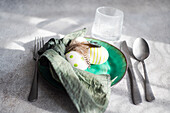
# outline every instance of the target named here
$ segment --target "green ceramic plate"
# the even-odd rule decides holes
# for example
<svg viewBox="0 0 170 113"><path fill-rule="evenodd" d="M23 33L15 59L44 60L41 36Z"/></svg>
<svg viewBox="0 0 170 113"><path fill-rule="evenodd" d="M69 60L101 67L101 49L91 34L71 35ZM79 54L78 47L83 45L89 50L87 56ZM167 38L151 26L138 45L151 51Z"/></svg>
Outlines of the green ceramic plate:
<svg viewBox="0 0 170 113"><path fill-rule="evenodd" d="M107 61L105 63L98 65L90 65L92 66L84 71L87 71L96 74L109 74L111 77L111 86L112 86L117 83L122 79L125 74L127 68L127 64L126 59L123 53L117 48L112 45L109 44L103 41L95 39L89 38L85 38L89 41L96 42L102 46L106 48L109 53L109 57ZM60 83L53 79L49 69L46 67L39 65L39 69L41 74L49 83L55 87L62 88L62 85Z"/></svg>

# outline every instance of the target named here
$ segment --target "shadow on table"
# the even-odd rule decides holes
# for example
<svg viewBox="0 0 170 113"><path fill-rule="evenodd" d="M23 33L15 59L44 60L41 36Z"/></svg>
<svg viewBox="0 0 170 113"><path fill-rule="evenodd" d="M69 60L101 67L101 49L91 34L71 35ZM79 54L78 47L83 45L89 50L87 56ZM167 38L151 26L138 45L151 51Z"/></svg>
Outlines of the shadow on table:
<svg viewBox="0 0 170 113"><path fill-rule="evenodd" d="M127 89L128 90L122 90L120 87L120 90L117 86L115 89L113 85L112 92L113 93L116 95L118 95L124 98L128 98L129 102L133 105L131 94L131 92L130 81L129 76L127 76L123 78L126 79ZM153 92L155 96L156 100L155 100L152 102L147 102L145 99L144 95L141 95L142 99L142 103L145 103L146 105L150 105L150 103L154 103L154 105L156 105L158 107L162 106L162 108L168 108L168 106L170 102L169 100L165 100L160 98L161 97L155 94L157 93L154 93L154 90ZM136 72L135 77L139 79L136 79L138 82L139 83L142 85L143 90L140 89L140 93L142 94L141 90L142 91L144 91L144 80L145 80L143 76L143 75L138 67L138 66L140 62L136 61L135 62L133 68L134 68L134 72ZM167 90L169 90L169 88L165 86L160 86L162 85L154 84L151 80L150 82L151 86L158 87L156 88L161 88ZM123 104L126 104L120 99L116 100L113 101L117 103L114 107L117 108L119 108L120 103L123 107ZM130 54L133 59L135 59L132 53L132 48L129 47ZM110 113L109 110L108 113ZM136 106L135 104L134 106Z"/></svg>
<svg viewBox="0 0 170 113"><path fill-rule="evenodd" d="M32 103L34 105L45 110L51 111L53 112L62 111L66 111L70 113L78 113L78 112L76 108L66 92L61 89L58 89L54 87L50 84L41 76L39 78L39 97L37 101Z"/></svg>
<svg viewBox="0 0 170 113"><path fill-rule="evenodd" d="M2 43L3 47L12 43L22 48L17 49L11 48L0 48L0 57L1 55L0 63L1 61L0 70L1 74L0 79L0 96L3 100L2 99L3 103L9 99L14 98L18 101L19 101L19 104L25 104L32 105L47 111L52 112L58 112L65 111L71 113L77 113L77 109L76 108L69 97L66 93L62 91L52 87L44 80L40 77L39 80L39 93L38 100L35 102L28 102L27 98L28 98L29 93L33 77L34 63L33 58L32 60L33 42L31 42L33 41L24 43L16 40L24 40L24 38L28 38L25 40L31 40L32 37L29 35L39 34L44 32L39 32L39 30L41 30L48 34L48 32L67 34L68 32L72 32L76 30L84 28L85 25L89 25L89 19L85 18L82 16L80 20L75 18L77 17L75 16L71 16L69 17L65 16L61 18L62 17L53 17L43 21L39 22L38 21L36 25L32 25L32 24L37 22L30 23L32 22L30 18L25 18L21 21L21 25L17 25L16 20L20 19L20 16L14 16L10 21L14 28L16 28L16 31L12 29L9 29L9 36L6 36L6 34L2 34L2 37L7 37L2 39ZM4 13L3 18L4 19L8 18L9 13ZM43 37L47 40L51 37ZM13 103L13 106L17 107L17 104ZM12 35L16 33L17 35L15 36ZM25 26L27 26L27 29L25 30ZM26 107L28 106L22 106L24 107L22 108ZM25 102L20 102L20 101L24 101ZM62 26L62 24L64 25L66 26ZM43 36L43 34L40 35Z"/></svg>
<svg viewBox="0 0 170 113"><path fill-rule="evenodd" d="M66 111L70 113L77 113L77 110L69 97L69 96L65 91L58 89L54 87L50 84L40 75L39 74L39 78L38 95L38 100L35 102L30 102L31 104L36 106L40 108L51 112L55 112ZM45 37L43 38L47 40L53 37L55 38L55 36L50 36L52 37ZM28 84L32 85L31 84L33 76L33 73L32 73L30 78L31 82ZM28 90L27 94L29 94L30 88L31 86L26 90ZM25 98L27 102L27 99L28 95ZM34 63L32 65L34 68Z"/></svg>
<svg viewBox="0 0 170 113"><path fill-rule="evenodd" d="M56 112L65 111L71 113L76 113L78 112L75 107L68 95L63 91L55 88L50 85L41 77L39 77L39 93L38 100L35 102L28 102L27 100L31 85L33 76L34 65L34 61L32 59L32 48L33 42L30 42L23 44L20 42L15 42L21 45L22 45L25 50L20 50L4 49L0 49L1 59L0 58L1 63L1 67L0 86L2 93L0 93L3 102L4 102L11 97L24 101L28 104L30 104L37 107L50 112ZM132 104L130 91L130 87L128 87L128 90L122 90L118 88L112 88L112 92L116 95L118 95L124 98L128 98L130 103ZM155 104L158 106L168 105L169 101L156 98ZM126 77L127 81L127 86L129 83L129 79L127 75ZM137 68L137 75L141 75L141 74ZM138 63L137 64L136 62L135 67L137 67ZM114 102L119 102L119 100L118 100ZM118 105L116 105L112 107L116 107ZM160 88L164 88L166 87L162 87ZM142 77L141 82L143 79ZM49 38L51 37L46 37Z"/></svg>
<svg viewBox="0 0 170 113"><path fill-rule="evenodd" d="M68 95L63 91L53 87L46 82L40 75L39 80L38 93L39 91L38 100L35 102L30 102L27 100L31 86L32 80L33 78L34 62L32 58L33 41L22 45L23 46L25 50L20 50L4 49L0 49L1 59L1 68L0 73L1 71L0 82L0 87L1 91L0 92L0 96L2 99L2 103L6 104L7 100L15 97L17 101L25 101L24 103L20 102L24 104L25 104L25 102L29 105L33 105L37 107L45 110L51 112L58 112L65 111L71 113L77 113L77 110ZM20 42L16 42L16 43L21 44ZM23 108L25 107L27 106L23 106ZM16 103L11 103L14 104Z"/></svg>
<svg viewBox="0 0 170 113"><path fill-rule="evenodd" d="M78 112L77 111L74 105L68 95L64 92L58 89L51 87L41 76L39 79L39 96L37 101L32 103L27 101L27 100L31 85L33 76L34 65L34 61L32 59L32 54L31 52L33 48L32 46L32 42L30 42L23 44L19 42L15 42L22 45L25 50L4 49L0 49L1 60L1 68L0 73L1 71L0 82L0 88L2 92L0 95L3 99L4 103L11 96L26 102L39 108L46 110L50 112L59 112L64 110L68 112L74 113ZM56 18L55 15L53 19L53 17L44 21L41 22L36 25L36 28L52 32L56 32L64 34L71 32L80 28L82 28L87 25L88 27L90 26L92 21L89 19L83 17L83 16L79 19L76 20L76 16L69 17L65 16L64 18ZM130 88L128 85L128 90L122 90L114 88L113 93L122 97L127 97L132 104L130 93ZM23 34L23 37L34 32L35 28L31 30L32 26L31 24L26 21L22 22L21 22L23 26L17 26L20 28L16 28L22 31L25 27L25 25L30 25L30 29L31 29L27 34ZM156 97L156 102L158 106L163 104L161 103L168 103L169 101L158 99ZM126 77L127 81L127 85L129 84L129 80L127 75ZM19 31L18 35L23 33L21 33ZM11 34L14 32L15 34L15 29ZM15 38L11 38L12 41ZM16 20L19 18L18 16ZM162 87L160 88L164 88L166 87ZM18 38L17 35L16 38ZM157 87L159 87L158 84ZM66 26L61 26L64 25ZM117 106L112 106L115 107Z"/></svg>

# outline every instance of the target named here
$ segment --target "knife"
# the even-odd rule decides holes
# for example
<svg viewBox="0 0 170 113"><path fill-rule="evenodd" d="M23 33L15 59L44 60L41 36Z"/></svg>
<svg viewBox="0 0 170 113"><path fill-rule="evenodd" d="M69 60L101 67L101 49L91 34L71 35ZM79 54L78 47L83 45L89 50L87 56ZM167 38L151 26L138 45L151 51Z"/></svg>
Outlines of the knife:
<svg viewBox="0 0 170 113"><path fill-rule="evenodd" d="M130 80L131 92L132 98L132 102L136 105L142 102L141 96L137 85L136 79L134 75L132 64L130 59L130 55L126 41L123 41L121 44L120 48L122 52L123 52L125 56L127 61L127 66L128 64L127 69L127 70Z"/></svg>

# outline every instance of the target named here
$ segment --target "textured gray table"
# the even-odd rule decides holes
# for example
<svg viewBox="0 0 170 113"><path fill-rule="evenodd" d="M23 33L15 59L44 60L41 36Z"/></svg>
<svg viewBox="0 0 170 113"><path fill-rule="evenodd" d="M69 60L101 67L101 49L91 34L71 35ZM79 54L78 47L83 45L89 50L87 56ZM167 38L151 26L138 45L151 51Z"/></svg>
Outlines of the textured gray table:
<svg viewBox="0 0 170 113"><path fill-rule="evenodd" d="M1 0L0 3L0 113L48 113L52 112L61 113L77 113L76 109L67 94L57 89L53 88L41 78L39 80L39 97L38 101L31 103L27 101L33 75L34 63L32 60L32 56L31 52L33 48L32 42L35 36L41 36L45 37L54 36L58 34L66 34L85 27L88 28L88 34L90 34L91 26L92 25L96 8L100 6L110 6L118 8L124 11L125 15L123 33L121 39L127 41L129 47L132 47L133 41L139 36L144 36L147 41L149 42L151 50L151 54L146 61L146 64L152 88L156 98L154 102L149 103L144 100L144 92L141 79L141 74L143 73L141 64L133 60L134 67L143 102L137 106L132 104L129 92L127 75L124 77L120 83L112 87L112 92L109 105L105 113L169 113L170 111L170 44L170 1L168 0L124 0L69 0L47 0L12 0Z"/></svg>

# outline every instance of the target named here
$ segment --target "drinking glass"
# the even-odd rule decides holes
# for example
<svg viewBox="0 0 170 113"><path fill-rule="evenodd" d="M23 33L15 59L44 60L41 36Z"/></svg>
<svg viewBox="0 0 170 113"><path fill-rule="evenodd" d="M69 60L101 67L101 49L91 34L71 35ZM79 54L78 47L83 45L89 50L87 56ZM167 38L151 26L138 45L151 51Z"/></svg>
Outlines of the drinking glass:
<svg viewBox="0 0 170 113"><path fill-rule="evenodd" d="M118 9L116 9L112 7L100 7L96 9L96 12L94 22L92 28L92 37L106 41L116 41L120 38L122 30L123 20L124 15L122 11Z"/></svg>

